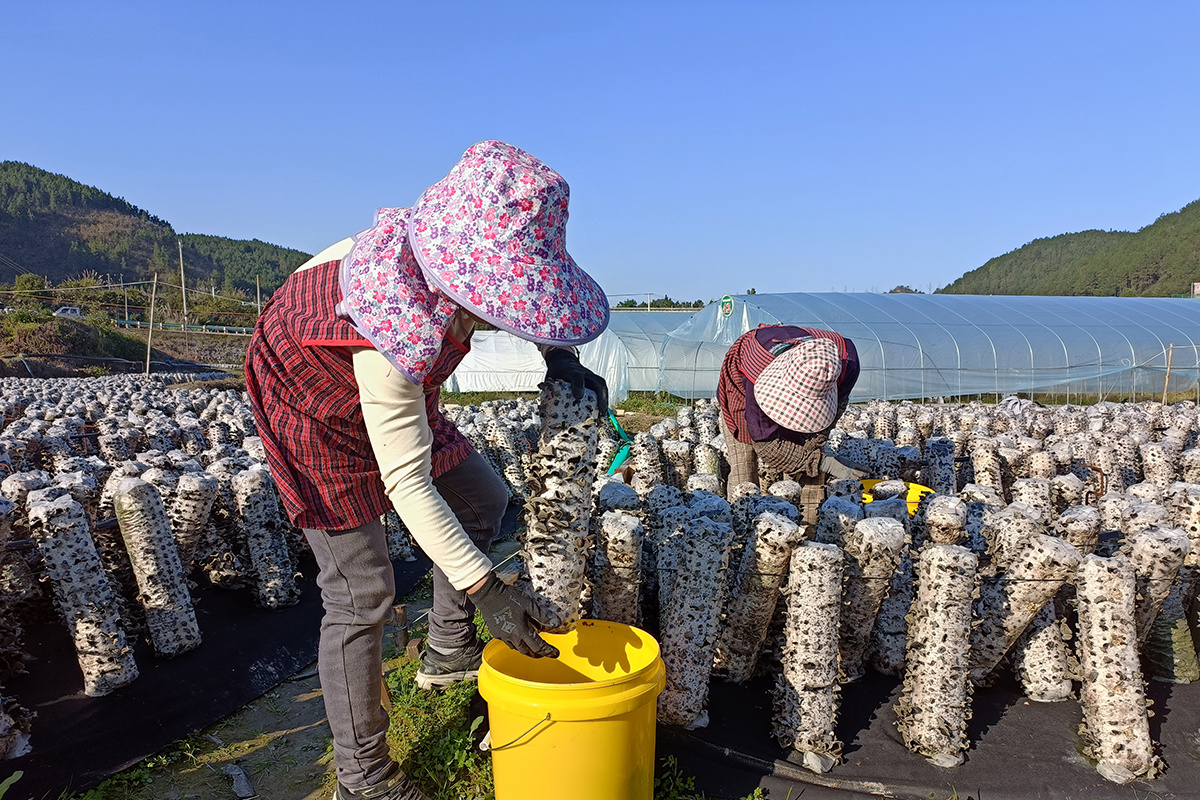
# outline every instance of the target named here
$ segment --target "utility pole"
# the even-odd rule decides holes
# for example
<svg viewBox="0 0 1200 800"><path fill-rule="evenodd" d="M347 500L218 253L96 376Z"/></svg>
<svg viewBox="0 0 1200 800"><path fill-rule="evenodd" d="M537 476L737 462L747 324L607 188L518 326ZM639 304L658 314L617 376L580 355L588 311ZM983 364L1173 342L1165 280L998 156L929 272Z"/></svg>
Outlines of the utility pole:
<svg viewBox="0 0 1200 800"><path fill-rule="evenodd" d="M261 293L259 276L256 273L256 290L257 306L258 316L261 316L262 307L261 300Z"/></svg>
<svg viewBox="0 0 1200 800"><path fill-rule="evenodd" d="M190 358L192 354L188 339L188 317L186 293L186 280L182 252L182 245L181 240L177 239L179 258L183 320L182 328L184 348Z"/></svg>
<svg viewBox="0 0 1200 800"><path fill-rule="evenodd" d="M153 331L154 311L157 281L157 273L154 274L152 286L152 295L150 303L150 309L149 330L147 340L145 374L150 375L151 345Z"/></svg>
<svg viewBox="0 0 1200 800"><path fill-rule="evenodd" d="M1166 406L1169 386L1169 381L1172 367L1173 343L1171 343L1168 350L1166 366L1166 372L1164 380L1164 386L1162 404Z"/></svg>
<svg viewBox="0 0 1200 800"><path fill-rule="evenodd" d="M186 290L186 281L184 273L184 265L183 261L181 240L177 240L177 244L179 249L179 256L181 283L182 303L184 322L184 330L186 331L188 311L187 313Z"/></svg>

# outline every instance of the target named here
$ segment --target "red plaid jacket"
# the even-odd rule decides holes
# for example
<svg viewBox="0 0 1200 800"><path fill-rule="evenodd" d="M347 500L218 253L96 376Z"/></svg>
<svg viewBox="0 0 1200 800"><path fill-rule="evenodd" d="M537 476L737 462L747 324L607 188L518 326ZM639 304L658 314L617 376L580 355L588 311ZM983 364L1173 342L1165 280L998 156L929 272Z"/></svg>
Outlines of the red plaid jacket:
<svg viewBox="0 0 1200 800"><path fill-rule="evenodd" d="M832 331L791 326L764 326L749 331L738 338L726 353L720 370L718 386L718 401L726 427L737 440L748 444L754 441L748 429L745 380L754 381L762 371L774 358L769 351L774 345L795 339L812 338L828 338L836 343L843 360L842 373L838 380L839 408L844 407L859 374L858 356L852 342ZM801 441L811 435L793 432L768 422L769 426L776 429L778 437L794 441ZM757 415L766 417L756 408Z"/></svg>
<svg viewBox="0 0 1200 800"><path fill-rule="evenodd" d="M297 527L343 531L370 522L391 508L366 431L348 346L372 346L348 322L335 316L334 307L342 295L338 283L339 260L294 273L273 296L257 322L246 356L246 383L260 438L287 514ZM435 478L462 462L473 450L467 440L439 411L440 387L470 348L448 338L424 384L427 414L433 435L432 474Z"/></svg>

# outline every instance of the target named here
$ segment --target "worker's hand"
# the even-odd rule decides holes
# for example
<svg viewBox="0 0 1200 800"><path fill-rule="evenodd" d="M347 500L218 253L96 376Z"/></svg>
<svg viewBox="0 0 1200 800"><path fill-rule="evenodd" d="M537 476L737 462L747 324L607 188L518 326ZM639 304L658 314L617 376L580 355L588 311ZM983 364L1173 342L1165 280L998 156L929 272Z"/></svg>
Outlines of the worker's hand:
<svg viewBox="0 0 1200 800"><path fill-rule="evenodd" d="M491 634L522 654L534 657L557 657L560 652L538 635L538 631L560 627L561 621L557 614L541 607L534 598L519 587L507 585L493 573L489 573L480 588L468 595L470 599L480 611Z"/></svg>
<svg viewBox="0 0 1200 800"><path fill-rule="evenodd" d="M547 367L546 380L561 380L571 384L573 396L577 400L582 399L585 388L591 390L597 395L599 412L602 416L608 410L608 392L606 383L603 378L592 372L582 365L572 349L554 348L546 351L545 356Z"/></svg>

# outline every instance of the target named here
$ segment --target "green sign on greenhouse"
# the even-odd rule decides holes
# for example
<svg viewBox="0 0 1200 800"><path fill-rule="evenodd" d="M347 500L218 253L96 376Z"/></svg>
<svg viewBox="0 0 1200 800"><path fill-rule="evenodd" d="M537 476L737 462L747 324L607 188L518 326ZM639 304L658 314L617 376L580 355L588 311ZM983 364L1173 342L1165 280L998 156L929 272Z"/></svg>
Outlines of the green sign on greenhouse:
<svg viewBox="0 0 1200 800"><path fill-rule="evenodd" d="M721 298L720 310L722 315L727 317L733 314L733 300L730 295L726 295Z"/></svg>

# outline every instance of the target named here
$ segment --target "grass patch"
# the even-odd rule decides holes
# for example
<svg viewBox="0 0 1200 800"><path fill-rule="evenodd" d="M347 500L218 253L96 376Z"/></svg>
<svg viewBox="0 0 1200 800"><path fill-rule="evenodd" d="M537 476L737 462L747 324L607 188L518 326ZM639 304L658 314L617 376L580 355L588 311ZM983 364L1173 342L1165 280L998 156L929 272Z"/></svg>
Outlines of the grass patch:
<svg viewBox="0 0 1200 800"><path fill-rule="evenodd" d="M413 678L420 663L411 659L386 677L393 705L388 740L393 755L410 778L434 800L481 800L494 796L490 758L475 746L473 735L483 721L482 717L472 717L470 706L476 692L475 681L458 684L439 691L427 692L417 687Z"/></svg>
<svg viewBox="0 0 1200 800"><path fill-rule="evenodd" d="M100 354L109 357L121 358L132 361L139 361L145 358L145 343L134 337L119 331L109 323L105 323L96 325Z"/></svg>
<svg viewBox="0 0 1200 800"><path fill-rule="evenodd" d="M688 401L665 392L630 392L626 400L614 407L630 413L638 413L665 417L675 415L679 407L692 404Z"/></svg>
<svg viewBox="0 0 1200 800"><path fill-rule="evenodd" d="M168 769L173 767L192 768L199 766L204 745L197 735L193 735L176 743L162 752L143 760L134 766L107 779L95 787L79 795L63 795L69 800L117 800L137 796L153 785L157 779L161 780Z"/></svg>

